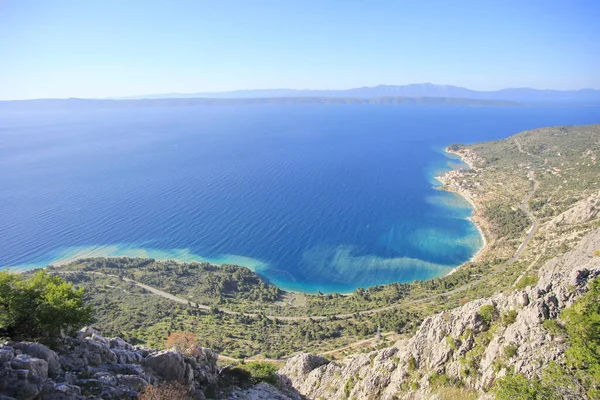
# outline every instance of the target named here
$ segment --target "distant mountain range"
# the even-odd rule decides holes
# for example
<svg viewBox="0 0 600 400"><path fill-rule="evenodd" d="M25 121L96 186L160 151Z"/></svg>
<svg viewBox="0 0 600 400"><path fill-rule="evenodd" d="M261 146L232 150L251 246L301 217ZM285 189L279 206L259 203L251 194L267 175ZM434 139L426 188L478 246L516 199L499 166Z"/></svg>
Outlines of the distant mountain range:
<svg viewBox="0 0 600 400"><path fill-rule="evenodd" d="M526 88L505 89L496 91L477 91L455 86L427 84L396 86L384 85L343 90L310 90L276 89L242 90L226 92L184 94L177 93L161 94L105 99L45 99L0 101L0 110L88 109L109 108L176 107L233 105L278 104L360 104L438 106L596 106L600 106L600 90L584 89L575 91L541 90Z"/></svg>
<svg viewBox="0 0 600 400"><path fill-rule="evenodd" d="M123 98L119 99L150 99L183 98L238 99L316 97L325 98L358 98L369 99L385 97L436 98L467 99L505 101L524 103L577 103L600 104L600 90L587 89L563 91L559 90L542 90L527 88L511 88L493 91L476 91L462 87L446 85L437 85L429 83L421 84L399 85L381 85L373 87L364 87L345 90L311 90L277 89L239 90L229 92L181 93L156 94Z"/></svg>

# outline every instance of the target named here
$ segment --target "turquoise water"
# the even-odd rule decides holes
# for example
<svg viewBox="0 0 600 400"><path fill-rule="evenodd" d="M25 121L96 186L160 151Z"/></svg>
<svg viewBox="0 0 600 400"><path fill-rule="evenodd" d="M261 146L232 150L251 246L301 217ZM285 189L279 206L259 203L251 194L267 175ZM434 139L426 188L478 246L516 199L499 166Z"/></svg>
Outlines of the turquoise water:
<svg viewBox="0 0 600 400"><path fill-rule="evenodd" d="M305 105L287 106L195 107L186 108L0 113L0 265L22 270L61 260L92 256L135 256L246 265L285 289L304 291L344 292L381 283L414 281L444 275L473 256L483 244L478 231L468 218L473 210L460 196L437 190L435 176L460 164L442 151L450 143L484 141L506 137L520 131L541 126L600 122L598 108L533 108L342 106Z"/></svg>

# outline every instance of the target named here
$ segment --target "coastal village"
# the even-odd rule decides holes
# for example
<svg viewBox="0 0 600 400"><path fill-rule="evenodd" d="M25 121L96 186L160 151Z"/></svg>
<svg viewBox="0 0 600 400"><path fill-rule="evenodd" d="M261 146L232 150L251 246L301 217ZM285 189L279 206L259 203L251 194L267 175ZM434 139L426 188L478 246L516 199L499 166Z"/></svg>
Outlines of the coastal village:
<svg viewBox="0 0 600 400"><path fill-rule="evenodd" d="M466 163L469 167L468 169L462 168L449 171L442 175L435 178L443 184L442 188L460 194L472 204L475 209L476 207L474 201L478 196L475 189L481 185L480 183L470 179L469 175L475 174L478 170L475 165L482 162L482 160L475 152L470 149L461 149L460 153L447 147L446 152L453 154L458 155L464 163Z"/></svg>

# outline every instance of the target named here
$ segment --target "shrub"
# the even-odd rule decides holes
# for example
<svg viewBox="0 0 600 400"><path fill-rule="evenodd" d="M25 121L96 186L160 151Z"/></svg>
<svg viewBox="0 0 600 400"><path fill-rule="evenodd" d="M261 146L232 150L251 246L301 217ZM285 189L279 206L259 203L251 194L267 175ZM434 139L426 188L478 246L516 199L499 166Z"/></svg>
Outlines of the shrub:
<svg viewBox="0 0 600 400"><path fill-rule="evenodd" d="M429 377L429 383L434 387L447 386L449 382L449 378L446 374L442 374L434 373Z"/></svg>
<svg viewBox="0 0 600 400"><path fill-rule="evenodd" d="M356 383L356 379L354 375L347 380L344 386L344 393L346 398L348 398L354 387Z"/></svg>
<svg viewBox="0 0 600 400"><path fill-rule="evenodd" d="M495 306L491 305L483 305L479 310L479 314L483 320L486 324L486 325L491 326L491 325L494 320L496 316L496 310Z"/></svg>
<svg viewBox="0 0 600 400"><path fill-rule="evenodd" d="M595 250L593 253L593 256L596 257L600 257L600 248L599 250Z"/></svg>
<svg viewBox="0 0 600 400"><path fill-rule="evenodd" d="M553 319L548 319L543 322L542 325L552 336L560 336L565 334L565 331L563 327L559 324L557 320Z"/></svg>
<svg viewBox="0 0 600 400"><path fill-rule="evenodd" d="M278 370L277 366L272 363L268 362L260 361L250 362L237 367L235 368L240 368L246 371L250 374L251 379L250 379L252 383L256 384L260 382L265 382L271 384L275 384L277 380L275 374Z"/></svg>
<svg viewBox="0 0 600 400"><path fill-rule="evenodd" d="M194 349L198 346L198 342L197 337L194 333L185 331L179 332L174 332L169 335L166 342L166 348L174 348L178 351L187 355L193 355Z"/></svg>
<svg viewBox="0 0 600 400"><path fill-rule="evenodd" d="M525 276L521 277L515 286L516 289L521 290L529 286L532 286L538 283L539 277L536 275L528 275L530 276Z"/></svg>
<svg viewBox="0 0 600 400"><path fill-rule="evenodd" d="M456 339L455 339L451 336L447 336L446 339L446 343L451 350L455 351L460 344L460 342Z"/></svg>
<svg viewBox="0 0 600 400"><path fill-rule="evenodd" d="M494 390L495 398L498 400L543 400L547 398L541 385L536 379L528 379L519 373L514 375L510 375L500 379L495 382Z"/></svg>
<svg viewBox="0 0 600 400"><path fill-rule="evenodd" d="M155 386L153 385L147 385L138 397L138 400L191 400L192 397L188 389L180 383L176 382L169 383L163 383Z"/></svg>
<svg viewBox="0 0 600 400"><path fill-rule="evenodd" d="M567 366L578 369L578 374L590 398L600 398L600 277L589 283L590 288L588 292L580 298L570 307L564 310L561 317L565 323L565 328L568 335L568 342L569 346L566 352L566 358Z"/></svg>
<svg viewBox="0 0 600 400"><path fill-rule="evenodd" d="M506 358L509 359L513 357L517 354L517 349L515 346L511 345L508 345L504 347L503 351Z"/></svg>
<svg viewBox="0 0 600 400"><path fill-rule="evenodd" d="M408 371L410 371L411 372L416 370L417 369L417 365L416 361L414 357L411 357L408 361Z"/></svg>
<svg viewBox="0 0 600 400"><path fill-rule="evenodd" d="M516 310L510 310L502 314L502 323L505 327L506 326L510 325L516 321L516 318L518 314Z"/></svg>
<svg viewBox="0 0 600 400"><path fill-rule="evenodd" d="M8 337L17 340L30 340L58 336L62 330L69 330L78 329L91 321L91 308L85 305L83 299L83 289L74 289L72 283L68 283L58 276L49 275L44 271L40 271L27 278L21 274L16 274L3 271L0 275L0 336Z"/></svg>

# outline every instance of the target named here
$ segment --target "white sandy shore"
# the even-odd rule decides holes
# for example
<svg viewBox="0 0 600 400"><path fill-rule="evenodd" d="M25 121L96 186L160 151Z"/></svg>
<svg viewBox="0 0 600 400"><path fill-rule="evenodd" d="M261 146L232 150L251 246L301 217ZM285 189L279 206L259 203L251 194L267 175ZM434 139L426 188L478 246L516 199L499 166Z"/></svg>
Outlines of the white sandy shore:
<svg viewBox="0 0 600 400"><path fill-rule="evenodd" d="M472 216L466 218L471 221L475 226L479 233L483 243L481 248L470 258L468 262L472 262L476 260L479 255L487 248L488 242L483 230L480 225L476 223ZM449 188L449 192L450 191L459 195L466 200L467 200L472 207L474 213L478 210L478 206L468 194L461 191L453 190ZM474 169L473 165L469 161L464 158L458 153L450 150L447 148L444 149L445 153L452 154L458 156L464 164L468 165L469 169ZM465 265L466 263L451 270L446 276L450 275L455 272L461 267ZM437 177L435 178L442 183L444 183Z"/></svg>

